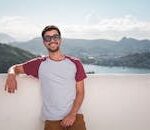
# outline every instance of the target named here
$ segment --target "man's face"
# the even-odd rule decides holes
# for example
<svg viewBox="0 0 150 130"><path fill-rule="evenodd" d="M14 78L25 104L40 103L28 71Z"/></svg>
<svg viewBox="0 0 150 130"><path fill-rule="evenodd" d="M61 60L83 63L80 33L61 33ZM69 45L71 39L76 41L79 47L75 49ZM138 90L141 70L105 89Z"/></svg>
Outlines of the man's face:
<svg viewBox="0 0 150 130"><path fill-rule="evenodd" d="M56 30L50 30L52 31L47 31L44 35L43 42L45 46L48 50L50 52L57 52L59 50L61 42L61 38Z"/></svg>

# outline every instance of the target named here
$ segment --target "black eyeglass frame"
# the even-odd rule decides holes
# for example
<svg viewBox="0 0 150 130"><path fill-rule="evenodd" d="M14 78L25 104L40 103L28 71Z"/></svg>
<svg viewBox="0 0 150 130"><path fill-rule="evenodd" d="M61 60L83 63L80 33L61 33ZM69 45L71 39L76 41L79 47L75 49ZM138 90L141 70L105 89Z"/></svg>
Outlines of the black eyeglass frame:
<svg viewBox="0 0 150 130"><path fill-rule="evenodd" d="M47 35L44 36L43 39L45 42L51 42L53 38L54 41L59 41L61 38L62 37L58 34L54 34L53 36Z"/></svg>

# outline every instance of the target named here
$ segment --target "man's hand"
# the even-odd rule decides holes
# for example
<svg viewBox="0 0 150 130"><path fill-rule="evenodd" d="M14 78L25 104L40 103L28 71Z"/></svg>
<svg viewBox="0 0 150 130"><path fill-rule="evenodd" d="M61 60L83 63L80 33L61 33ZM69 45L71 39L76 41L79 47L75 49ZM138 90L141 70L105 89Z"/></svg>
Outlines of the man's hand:
<svg viewBox="0 0 150 130"><path fill-rule="evenodd" d="M63 127L67 127L72 126L76 119L76 114L68 114L61 122L61 126Z"/></svg>
<svg viewBox="0 0 150 130"><path fill-rule="evenodd" d="M6 80L5 87L5 91L8 91L10 93L14 93L15 91L16 89L17 91L17 86L16 75L14 74L8 74L8 76Z"/></svg>

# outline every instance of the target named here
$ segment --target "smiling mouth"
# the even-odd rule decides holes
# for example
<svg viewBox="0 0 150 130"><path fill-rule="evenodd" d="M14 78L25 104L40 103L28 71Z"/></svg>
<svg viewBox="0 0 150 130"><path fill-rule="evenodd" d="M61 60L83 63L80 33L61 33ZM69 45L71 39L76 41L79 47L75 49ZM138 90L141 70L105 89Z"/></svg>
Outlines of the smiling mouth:
<svg viewBox="0 0 150 130"><path fill-rule="evenodd" d="M56 42L52 42L48 44L49 46L52 45L58 45L58 43Z"/></svg>

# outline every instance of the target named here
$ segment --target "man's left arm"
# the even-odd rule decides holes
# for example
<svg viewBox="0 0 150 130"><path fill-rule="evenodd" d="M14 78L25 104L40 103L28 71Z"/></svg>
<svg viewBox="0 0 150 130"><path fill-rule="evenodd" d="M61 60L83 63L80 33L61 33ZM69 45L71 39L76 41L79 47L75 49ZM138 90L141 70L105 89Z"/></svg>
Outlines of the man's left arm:
<svg viewBox="0 0 150 130"><path fill-rule="evenodd" d="M63 127L72 126L76 119L76 115L79 109L80 108L84 98L84 80L80 80L82 81L78 81L76 84L76 97L73 104L72 108L69 114L62 120L61 124Z"/></svg>

